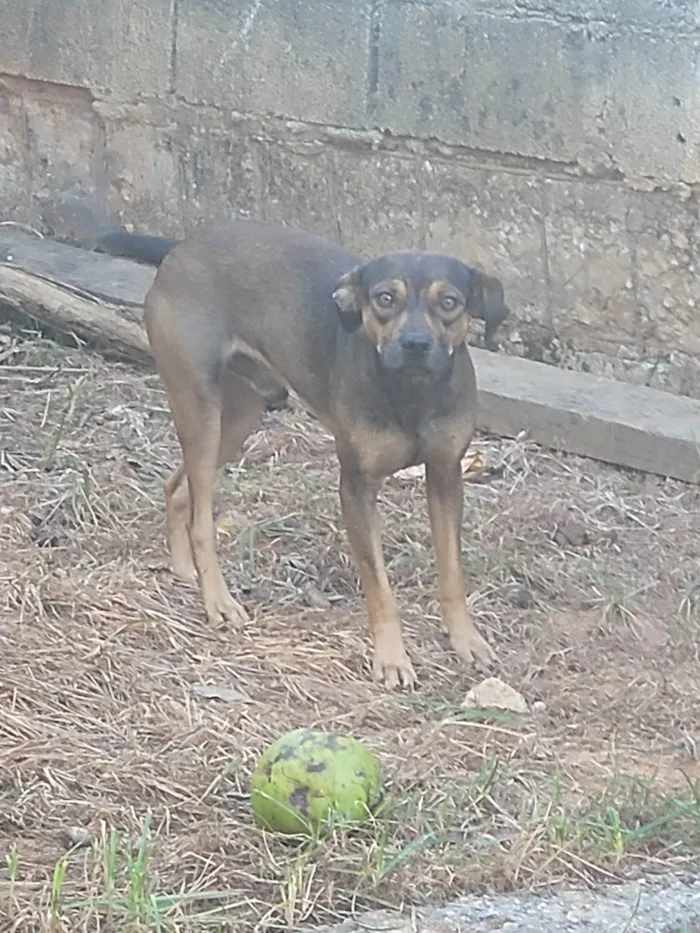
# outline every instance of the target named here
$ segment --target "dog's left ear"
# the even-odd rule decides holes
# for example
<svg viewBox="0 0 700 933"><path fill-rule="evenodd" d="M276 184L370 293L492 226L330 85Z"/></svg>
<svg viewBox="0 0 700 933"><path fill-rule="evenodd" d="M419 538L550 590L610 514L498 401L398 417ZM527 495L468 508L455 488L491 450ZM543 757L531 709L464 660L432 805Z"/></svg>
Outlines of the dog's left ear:
<svg viewBox="0 0 700 933"><path fill-rule="evenodd" d="M510 309L505 302L504 290L500 281L496 278L477 270L472 270L473 280L473 285L467 301L467 310L470 315L484 321L485 326L484 339L486 346L490 349L495 349L494 336L499 327L510 313Z"/></svg>
<svg viewBox="0 0 700 933"><path fill-rule="evenodd" d="M362 310L365 297L365 291L361 277L362 266L359 266L342 276L332 294L333 299L336 305L342 326L347 332L352 333L360 326L362 319Z"/></svg>

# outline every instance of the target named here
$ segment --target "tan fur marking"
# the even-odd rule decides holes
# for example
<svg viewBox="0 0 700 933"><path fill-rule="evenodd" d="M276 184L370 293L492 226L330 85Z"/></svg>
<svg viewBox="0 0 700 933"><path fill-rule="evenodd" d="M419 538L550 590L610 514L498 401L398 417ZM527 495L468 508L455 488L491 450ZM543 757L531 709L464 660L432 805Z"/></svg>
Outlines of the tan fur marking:
<svg viewBox="0 0 700 933"><path fill-rule="evenodd" d="M434 281L426 290L426 299L432 304L437 304L439 301L444 291L449 288L448 283L440 281Z"/></svg>
<svg viewBox="0 0 700 933"><path fill-rule="evenodd" d="M465 342L469 328L469 316L464 310L453 323L445 328L448 345L451 355L456 348Z"/></svg>
<svg viewBox="0 0 700 933"><path fill-rule="evenodd" d="M406 313L402 312L387 322L383 322L378 319L370 307L365 307L362 314L363 328L379 352L384 343L390 340L401 330L405 323L406 317Z"/></svg>

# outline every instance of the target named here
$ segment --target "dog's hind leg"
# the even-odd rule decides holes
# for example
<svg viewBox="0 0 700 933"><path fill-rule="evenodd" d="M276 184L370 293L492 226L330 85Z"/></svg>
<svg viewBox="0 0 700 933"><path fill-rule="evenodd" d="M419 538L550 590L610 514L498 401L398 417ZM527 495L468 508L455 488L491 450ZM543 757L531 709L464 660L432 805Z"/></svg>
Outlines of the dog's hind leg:
<svg viewBox="0 0 700 933"><path fill-rule="evenodd" d="M166 511L166 523L167 545L171 556L172 570L175 576L187 582L195 581L197 575L189 536L190 504L189 487L183 462L164 482L164 491Z"/></svg>
<svg viewBox="0 0 700 933"><path fill-rule="evenodd" d="M171 410L183 453L184 467L189 489L189 519L188 526L192 557L198 578L207 617L211 621L245 619L245 613L231 596L223 578L217 556L213 515L214 488L221 435L221 422L222 406L217 386L205 387L193 384L187 379L188 374L181 371L179 382L167 386ZM170 500L171 511L184 503L184 492L176 489Z"/></svg>
<svg viewBox="0 0 700 933"><path fill-rule="evenodd" d="M224 466L234 458L258 419L264 405L264 397L252 388L248 382L227 369L221 378L220 385L222 399L221 418L221 430L217 468ZM173 574L188 583L197 579L197 573L190 538L191 507L188 482L184 462L165 480L166 524L168 549L171 556Z"/></svg>
<svg viewBox="0 0 700 933"><path fill-rule="evenodd" d="M165 481L168 539L175 574L190 580L195 570L199 582L207 616L211 621L241 619L246 617L245 611L231 596L222 575L217 554L213 516L214 486L217 468L233 458L257 421L264 405L262 397L248 382L226 368L214 383L206 382L187 359L174 360L172 348L166 360L162 360L160 370L183 453L184 463Z"/></svg>
<svg viewBox="0 0 700 933"><path fill-rule="evenodd" d="M217 468L229 463L239 451L243 442L253 428L264 405L264 399L246 382L230 372L225 372L220 384L222 397L221 418L221 430ZM190 538L191 509L189 485L184 462L166 480L164 485L167 538L173 573L186 583L197 579L197 573Z"/></svg>
<svg viewBox="0 0 700 933"><path fill-rule="evenodd" d="M188 445L190 453L183 464L166 482L166 500L168 504L168 530L174 573L186 579L199 578L207 615L210 619L244 617L245 613L238 604L231 610L234 603L222 578L216 548L213 518L210 526L208 517L213 515L213 490L216 470L234 459L259 418L264 406L264 399L245 380L226 370L220 379L221 401L218 448L215 468L212 473L209 457L203 458L200 453L207 447L200 442ZM191 497L192 473L195 477L195 493Z"/></svg>

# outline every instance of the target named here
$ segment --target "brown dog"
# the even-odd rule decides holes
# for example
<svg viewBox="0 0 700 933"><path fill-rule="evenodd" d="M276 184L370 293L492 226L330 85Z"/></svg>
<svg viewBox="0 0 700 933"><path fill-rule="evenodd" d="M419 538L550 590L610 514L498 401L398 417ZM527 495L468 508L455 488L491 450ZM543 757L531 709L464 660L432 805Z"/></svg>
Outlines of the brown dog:
<svg viewBox="0 0 700 933"><path fill-rule="evenodd" d="M460 548L463 490L461 463L474 431L477 396L475 374L465 340L470 316L502 320L508 312L499 282L450 257L426 252L398 252L367 261L324 239L271 223L239 220L222 226L202 228L178 244L156 238L121 233L104 236L102 249L161 265L145 301L145 322L152 350L170 405L185 462L165 481L167 536L175 575L188 580L198 579L209 620L245 618L245 610L230 596L217 559L213 514L216 469L235 457L260 416L269 385L289 386L333 434L340 466L340 495L343 517L365 595L374 647L373 674L390 687L414 684L415 674L403 642L401 623L385 571L376 498L383 480L403 467L425 463L428 506L436 553L442 616L454 650L467 662L492 660L495 654L477 630L466 606Z"/></svg>

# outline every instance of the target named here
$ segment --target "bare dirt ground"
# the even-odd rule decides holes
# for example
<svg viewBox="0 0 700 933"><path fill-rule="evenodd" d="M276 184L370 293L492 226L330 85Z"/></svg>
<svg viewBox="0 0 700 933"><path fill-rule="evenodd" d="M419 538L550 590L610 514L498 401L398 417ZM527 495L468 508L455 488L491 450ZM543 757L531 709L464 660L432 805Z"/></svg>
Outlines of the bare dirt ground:
<svg viewBox="0 0 700 933"><path fill-rule="evenodd" d="M534 712L528 716L485 716L460 709L465 693L482 675L460 667L439 631L432 550L421 476L399 476L387 485L381 501L389 573L405 615L408 645L422 684L414 694L389 694L369 680L367 622L340 520L333 444L316 422L298 410L267 414L238 465L221 477L218 518L223 566L252 619L242 628L206 625L197 591L171 579L164 545L161 481L179 454L158 379L25 334L0 334L0 850L0 924L23 931L270 929L339 920L359 910L437 903L474 891L540 891L566 880L584 884L693 866L700 846L700 489L546 452L528 443L481 437L473 444L487 470L465 490L464 553L474 615L499 654L498 675L522 693ZM364 740L379 754L391 786L390 807L373 826L300 845L285 844L255 828L248 807L249 776L261 749L284 730L302 725L346 731Z"/></svg>

